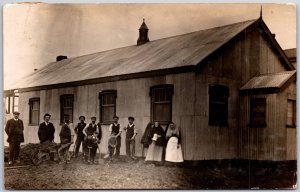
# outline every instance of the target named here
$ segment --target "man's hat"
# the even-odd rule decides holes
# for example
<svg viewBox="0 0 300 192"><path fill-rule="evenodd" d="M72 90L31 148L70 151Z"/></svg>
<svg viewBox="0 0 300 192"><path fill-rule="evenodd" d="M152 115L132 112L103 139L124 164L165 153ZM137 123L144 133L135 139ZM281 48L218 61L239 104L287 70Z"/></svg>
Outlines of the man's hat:
<svg viewBox="0 0 300 192"><path fill-rule="evenodd" d="M80 115L79 120L82 118L84 118L85 121L85 116L81 116Z"/></svg>
<svg viewBox="0 0 300 192"><path fill-rule="evenodd" d="M130 119L134 121L135 120L134 117L131 116L129 117L128 118L129 121Z"/></svg>
<svg viewBox="0 0 300 192"><path fill-rule="evenodd" d="M17 111L14 111L13 114L15 114L19 115L21 113Z"/></svg>
<svg viewBox="0 0 300 192"><path fill-rule="evenodd" d="M91 119L95 119L96 121L96 117L94 116L92 117L91 118Z"/></svg>
<svg viewBox="0 0 300 192"><path fill-rule="evenodd" d="M44 118L47 116L51 117L52 116L48 113L46 113L45 115L44 113Z"/></svg>

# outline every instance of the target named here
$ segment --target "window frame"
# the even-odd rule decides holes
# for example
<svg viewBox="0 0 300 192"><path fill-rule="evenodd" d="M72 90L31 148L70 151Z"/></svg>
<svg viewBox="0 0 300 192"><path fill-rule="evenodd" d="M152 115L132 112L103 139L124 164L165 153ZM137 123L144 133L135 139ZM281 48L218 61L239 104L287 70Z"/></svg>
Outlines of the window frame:
<svg viewBox="0 0 300 192"><path fill-rule="evenodd" d="M152 122L154 122L156 121L163 125L167 125L168 123L172 121L173 104L174 86L173 84L163 84L159 85L152 86L151 85L149 94L150 96L150 112L151 116L150 118ZM156 104L169 104L170 106L170 112L169 117L170 115L170 120L164 120L166 121L158 120L154 119L154 105ZM162 101L154 102L155 96L153 95L155 90L159 90L157 89L170 89L170 91L171 99L168 101Z"/></svg>
<svg viewBox="0 0 300 192"><path fill-rule="evenodd" d="M229 87L224 85L216 84L212 84L208 86L208 101L209 99L208 106L208 125L211 126L228 127L228 118L229 112L228 114L229 108L228 102L229 98ZM225 110L225 120L223 123L221 119L217 120L214 118L212 118L216 115L211 113L216 110L212 110L212 104L220 104L224 105ZM225 99L224 102L216 101L217 100L212 100L213 98L213 94L219 93L222 92Z"/></svg>
<svg viewBox="0 0 300 192"><path fill-rule="evenodd" d="M29 124L30 126L34 126L39 125L40 121L40 98L38 97L33 97L35 98L30 98L29 101ZM32 110L33 102L35 102L38 101L39 108L38 111L38 119L37 123L32 122Z"/></svg>
<svg viewBox="0 0 300 192"><path fill-rule="evenodd" d="M287 103L290 102L294 103L292 104L293 106L293 112L292 121L292 125L291 125L287 123L288 113L288 104L287 106L286 121L286 127L289 128L296 128L296 119L297 117L296 110L297 112L296 107L296 100L294 99L289 99L288 98Z"/></svg>
<svg viewBox="0 0 300 192"><path fill-rule="evenodd" d="M113 116L116 116L117 100L117 90L110 89L108 90L104 90L100 92L99 93L99 115L100 123L104 125L108 125L113 123L113 117L111 117L111 120L105 121L103 119L103 114L104 114L103 112L105 107L113 107L114 109ZM113 94L114 96L114 102L115 100L114 104L108 104L107 106L103 106L103 97L106 95L110 95Z"/></svg>
<svg viewBox="0 0 300 192"><path fill-rule="evenodd" d="M63 110L64 112L65 107L63 107L63 101L68 98L71 98L72 100L72 107L68 107L72 109L72 118L70 118L70 122L74 123L73 122L74 116L74 94L62 94L64 95L60 95L60 124L63 124L64 122L64 115Z"/></svg>
<svg viewBox="0 0 300 192"><path fill-rule="evenodd" d="M252 127L263 128L267 127L266 118L267 120L267 99L264 97L260 97L258 98L250 98L249 107L249 127ZM259 124L255 122L253 118L254 118L253 109L253 103L256 99L256 102L259 102L264 104L264 122Z"/></svg>

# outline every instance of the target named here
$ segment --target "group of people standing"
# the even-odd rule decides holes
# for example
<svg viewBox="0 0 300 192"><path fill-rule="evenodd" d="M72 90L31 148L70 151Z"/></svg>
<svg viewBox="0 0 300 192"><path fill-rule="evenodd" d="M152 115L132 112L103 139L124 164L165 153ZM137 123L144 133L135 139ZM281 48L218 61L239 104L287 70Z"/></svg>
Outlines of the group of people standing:
<svg viewBox="0 0 300 192"><path fill-rule="evenodd" d="M147 126L143 136L141 142L144 146L144 148L148 148L145 160L147 162L159 162L164 161L164 160L169 162L178 163L183 162L183 158L181 146L181 135L179 130L176 126L175 123L171 122L168 125L165 130L162 127L159 123L160 122L154 122L154 124L150 123Z"/></svg>
<svg viewBox="0 0 300 192"><path fill-rule="evenodd" d="M60 163L70 163L70 144L74 143L74 136L77 135L75 143L75 148L74 155L77 159L79 152L80 146L82 146L83 158L89 164L98 163L95 159L98 148L100 154L100 147L99 147L102 137L101 123L96 123L96 117L91 117L91 123L85 123L85 116L79 116L79 123L75 126L70 122L69 118L66 114L60 133L59 133L61 145L68 145L61 150L59 155L60 159ZM147 162L159 162L164 160L172 162L183 162L181 147L180 142L181 138L179 130L173 122L169 123L165 131L158 122L153 123L155 124L149 123L143 135L141 142L145 148L148 148L145 160ZM121 135L122 131L126 131L125 137L126 153L130 158L135 159L135 138L138 133L134 121L134 117L128 117L128 126L123 127L118 123L119 117L115 116L113 118L113 122L109 127L110 137L108 140L108 146L107 155L103 158L110 158L114 157L118 158L120 154L121 142ZM13 112L14 118L7 121L5 128L5 132L7 133L10 153L9 156L9 165L19 162L20 143L24 142L24 137L23 132L24 128L23 121L19 119L19 112ZM54 140L55 127L50 121L51 115L47 112L44 116L44 122L39 125L38 136L40 143L53 142Z"/></svg>

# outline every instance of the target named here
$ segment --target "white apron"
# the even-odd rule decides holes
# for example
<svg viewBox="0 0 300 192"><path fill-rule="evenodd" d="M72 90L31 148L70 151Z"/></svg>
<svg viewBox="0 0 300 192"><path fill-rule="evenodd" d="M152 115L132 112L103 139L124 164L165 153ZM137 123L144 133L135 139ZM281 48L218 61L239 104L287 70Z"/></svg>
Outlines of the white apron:
<svg viewBox="0 0 300 192"><path fill-rule="evenodd" d="M174 162L183 162L183 158L182 151L180 143L178 148L177 149L178 139L177 137L171 137L168 142L167 144L165 160L167 161Z"/></svg>

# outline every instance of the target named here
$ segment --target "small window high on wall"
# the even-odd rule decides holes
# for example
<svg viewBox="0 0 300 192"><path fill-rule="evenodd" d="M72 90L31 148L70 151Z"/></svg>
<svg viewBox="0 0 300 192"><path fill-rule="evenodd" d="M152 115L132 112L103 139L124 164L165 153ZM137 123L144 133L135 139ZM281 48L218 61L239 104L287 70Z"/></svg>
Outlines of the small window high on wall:
<svg viewBox="0 0 300 192"><path fill-rule="evenodd" d="M266 127L266 98L252 98L250 101L250 126L253 127Z"/></svg>
<svg viewBox="0 0 300 192"><path fill-rule="evenodd" d="M286 122L287 127L294 128L296 127L296 100L291 100L289 99L287 103L287 124Z"/></svg>
<svg viewBox="0 0 300 192"><path fill-rule="evenodd" d="M63 123L64 123L64 121L65 117L69 117L69 119L72 123L73 121L73 116L74 100L74 95L72 94L69 94L65 95L61 95L60 98L61 111L60 116L60 122Z"/></svg>
<svg viewBox="0 0 300 192"><path fill-rule="evenodd" d="M116 114L116 105L117 91L115 90L106 90L99 93L100 107L100 122L104 124L110 124L113 122L113 118Z"/></svg>
<svg viewBox="0 0 300 192"><path fill-rule="evenodd" d="M209 85L209 125L216 126L227 126L228 124L228 105L229 89L227 86L219 85Z"/></svg>
<svg viewBox="0 0 300 192"><path fill-rule="evenodd" d="M32 125L39 125L40 113L40 99L38 98L31 98L29 101L29 124Z"/></svg>
<svg viewBox="0 0 300 192"><path fill-rule="evenodd" d="M150 88L151 104L151 119L153 122L157 121L163 124L166 124L172 120L172 105L173 85L157 85L159 86L154 86Z"/></svg>

